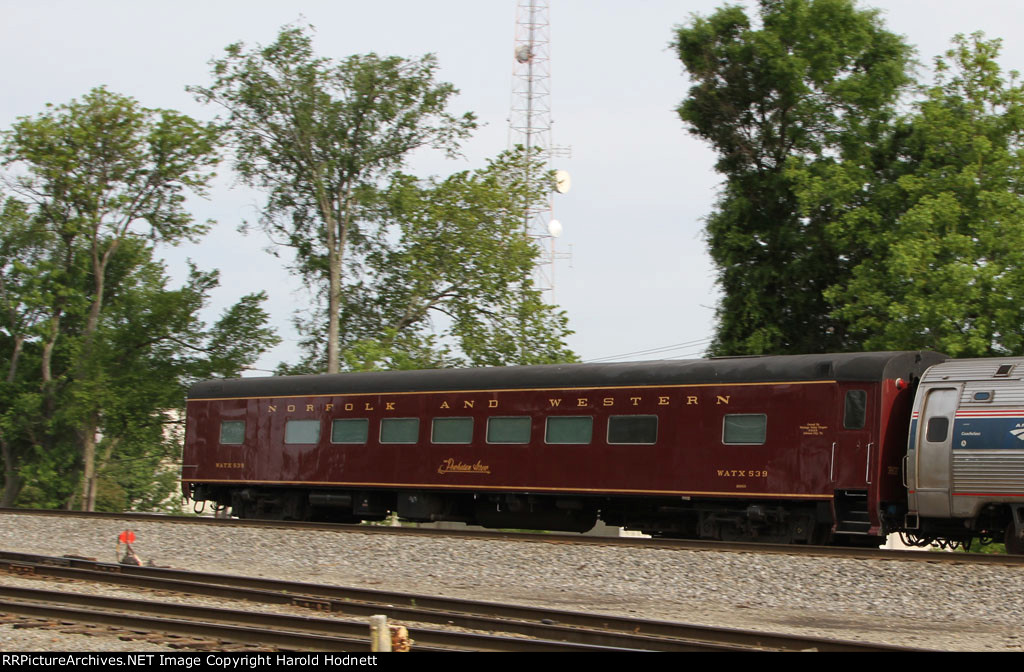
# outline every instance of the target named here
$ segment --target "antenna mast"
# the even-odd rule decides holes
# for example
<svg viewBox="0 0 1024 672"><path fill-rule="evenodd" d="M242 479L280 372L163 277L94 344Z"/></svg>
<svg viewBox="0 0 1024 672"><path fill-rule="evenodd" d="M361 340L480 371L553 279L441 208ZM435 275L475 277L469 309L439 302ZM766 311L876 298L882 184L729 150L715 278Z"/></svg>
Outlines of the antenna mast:
<svg viewBox="0 0 1024 672"><path fill-rule="evenodd" d="M509 147L523 146L529 153L537 152L542 162L540 169L546 172L552 170L552 160L556 157L568 157L571 153L568 147L557 147L552 143L551 94L550 82L551 74L549 0L517 0L517 7L511 111L509 121ZM555 281L555 259L567 257L556 252L555 241L562 231L561 225L553 216L553 194L548 194L546 202L530 204L523 216L524 232L537 243L540 253L534 275L538 289L551 292L550 299L553 303ZM569 174L564 171L556 171L556 192L565 193L569 188Z"/></svg>

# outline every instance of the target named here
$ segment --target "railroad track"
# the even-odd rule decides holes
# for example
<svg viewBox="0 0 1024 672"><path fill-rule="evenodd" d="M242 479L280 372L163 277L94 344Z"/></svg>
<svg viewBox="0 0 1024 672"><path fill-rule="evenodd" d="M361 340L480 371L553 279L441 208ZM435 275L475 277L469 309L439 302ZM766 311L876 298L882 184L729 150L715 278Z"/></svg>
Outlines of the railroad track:
<svg viewBox="0 0 1024 672"><path fill-rule="evenodd" d="M159 631L245 643L263 643L290 650L358 652L368 650L366 617L381 613L408 625L417 650L528 651L734 651L738 650L893 651L916 650L902 647L676 623L381 591L246 577L104 563L87 559L0 552L0 569L22 577L100 582L151 590L301 607L314 611L318 616L290 616L59 592L0 586L0 610L28 615L125 625L125 613L138 614L129 620Z"/></svg>
<svg viewBox="0 0 1024 672"><path fill-rule="evenodd" d="M367 622L362 621L309 617L143 600L44 590L0 586L0 611L42 618L101 624L125 629L210 639L235 646L241 644L268 650L344 652L370 652L371 648ZM466 632L418 629L414 638L417 651L522 651L527 652L632 650L626 647L608 647Z"/></svg>
<svg viewBox="0 0 1024 672"><path fill-rule="evenodd" d="M171 523L339 532L494 540L511 540L524 542L708 551L773 554L799 556L962 564L990 564L1008 566L1024 566L1024 556L975 553L955 553L779 544L629 537L604 537L556 533L536 533L474 529L439 529L420 527L394 527L379 525L351 525L289 521L225 519L199 516L175 516L159 514L92 512L0 508L0 515L29 515L107 519L138 523Z"/></svg>

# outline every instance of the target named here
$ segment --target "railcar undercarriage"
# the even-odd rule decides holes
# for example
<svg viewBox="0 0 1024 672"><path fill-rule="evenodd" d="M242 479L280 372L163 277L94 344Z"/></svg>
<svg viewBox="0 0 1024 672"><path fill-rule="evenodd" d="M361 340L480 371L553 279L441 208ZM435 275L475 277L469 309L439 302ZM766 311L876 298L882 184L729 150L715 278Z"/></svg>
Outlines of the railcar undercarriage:
<svg viewBox="0 0 1024 672"><path fill-rule="evenodd" d="M838 533L833 530L833 511L828 502L796 503L782 501L702 500L591 497L571 495L542 495L523 493L468 493L439 491L339 490L309 490L266 486L230 487L199 483L191 491L194 502L212 501L220 509L230 508L232 515L242 518L350 523L384 520L394 512L400 519L412 522L459 522L491 528L587 532L600 520L607 524L665 537L775 543L877 546L885 539L871 535ZM1008 553L1024 554L1024 505L995 506L986 507L976 519L920 519L914 529L898 528L906 545L970 549L973 544L1006 543Z"/></svg>
<svg viewBox="0 0 1024 672"><path fill-rule="evenodd" d="M982 509L976 518L948 519L938 519L924 518L912 522L913 528L900 530L901 539L909 546L923 547L932 546L945 549L953 549L962 548L969 551L973 547L984 546L994 543L1004 543L1009 554L1024 554L1024 505L1002 505L992 504Z"/></svg>
<svg viewBox="0 0 1024 672"><path fill-rule="evenodd" d="M828 542L832 523L832 516L827 504L795 504L777 501L683 500L655 501L622 499L611 502L609 506L602 509L601 517L609 525L638 529L655 536L732 541L755 541L769 543L821 544Z"/></svg>
<svg viewBox="0 0 1024 672"><path fill-rule="evenodd" d="M732 541L815 544L829 543L833 517L828 503L795 503L772 501L695 501L666 498L591 497L574 495L543 495L524 493L456 493L441 491L335 490L309 490L263 486L235 487L199 484L192 490L193 501L210 500L220 508L229 507L235 517L281 520L308 520L345 523L385 520L393 511L400 519L412 522L454 521L486 527L581 532L589 531L599 519L607 524L641 531L655 536Z"/></svg>

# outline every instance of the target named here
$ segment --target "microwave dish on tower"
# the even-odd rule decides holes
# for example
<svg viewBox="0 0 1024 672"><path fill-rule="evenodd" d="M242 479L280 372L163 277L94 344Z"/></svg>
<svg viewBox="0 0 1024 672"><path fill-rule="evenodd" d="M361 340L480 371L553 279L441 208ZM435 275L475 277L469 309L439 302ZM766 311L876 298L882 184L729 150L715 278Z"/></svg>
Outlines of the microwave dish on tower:
<svg viewBox="0 0 1024 672"><path fill-rule="evenodd" d="M555 170L555 189L558 193L563 194L568 193L571 187L571 181L570 174L565 170Z"/></svg>

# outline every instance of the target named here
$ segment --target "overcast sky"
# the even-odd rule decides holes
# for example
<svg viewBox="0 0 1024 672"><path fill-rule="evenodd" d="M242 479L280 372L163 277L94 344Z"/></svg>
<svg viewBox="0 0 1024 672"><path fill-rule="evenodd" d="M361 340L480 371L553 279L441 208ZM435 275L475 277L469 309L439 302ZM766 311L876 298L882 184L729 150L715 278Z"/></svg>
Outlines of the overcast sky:
<svg viewBox="0 0 1024 672"><path fill-rule="evenodd" d="M556 199L555 216L565 227L557 249L572 256L556 266L555 300L566 310L575 333L568 343L584 359L700 356L712 332L715 295L712 270L701 234L702 218L711 210L720 179L713 171L714 155L700 142L687 135L674 111L689 85L669 45L674 27L725 4L709 0L551 0L552 106L555 144L571 146L572 155L558 164L572 174L572 191ZM47 103L63 104L100 85L137 99L143 106L173 108L203 119L216 112L193 101L184 86L210 82L208 62L229 43L268 44L284 24L300 21L316 26L315 46L320 55L337 58L364 52L414 57L433 51L440 61L440 78L461 89L452 111L472 110L485 125L465 147L465 159L451 161L428 155L417 156L414 167L419 174L443 174L477 167L507 147L516 0L378 0L372 3L343 0L178 0L172 3L101 0L0 0L0 60L4 65L3 92L0 96L0 128L8 128L18 117L40 113ZM265 289L272 300L266 305L286 342L258 364L266 368L297 359L296 336L290 329L291 312L308 299L280 260L263 252L268 240L259 230L243 238L235 229L242 220L256 220L261 195L232 185L229 166L222 166L220 184L209 199L192 204L197 218L217 220L218 226L201 244L164 251L171 276L183 279L186 257L223 273L210 318L245 293ZM1024 46L1015 41L1024 26L1024 3L1014 0L878 0L861 5L882 9L888 28L907 37L926 67L955 34L978 31L1004 39L1003 65L1008 69L1024 69ZM630 354L675 345L681 346L656 355Z"/></svg>

